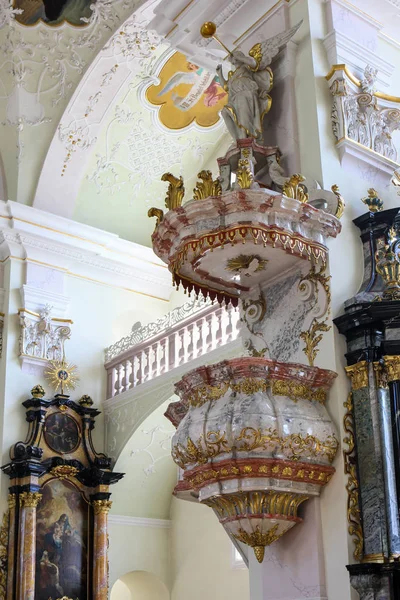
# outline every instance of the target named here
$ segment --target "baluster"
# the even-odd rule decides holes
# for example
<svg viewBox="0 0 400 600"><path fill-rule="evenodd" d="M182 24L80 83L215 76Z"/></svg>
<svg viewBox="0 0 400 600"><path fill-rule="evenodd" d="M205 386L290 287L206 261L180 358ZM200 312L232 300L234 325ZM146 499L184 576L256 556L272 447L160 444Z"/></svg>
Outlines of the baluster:
<svg viewBox="0 0 400 600"><path fill-rule="evenodd" d="M210 351L213 347L213 313L211 313L205 317L207 325L206 350L206 351Z"/></svg>
<svg viewBox="0 0 400 600"><path fill-rule="evenodd" d="M155 377L159 376L160 372L159 365L159 342L155 342L152 346L153 359L152 364L152 376Z"/></svg>
<svg viewBox="0 0 400 600"><path fill-rule="evenodd" d="M146 379L146 355L144 350L141 351L140 360L140 383L144 383Z"/></svg>
<svg viewBox="0 0 400 600"><path fill-rule="evenodd" d="M223 342L223 335L222 322L224 309L221 307L215 312L216 326L216 331L215 335L216 343L216 347L221 346Z"/></svg>
<svg viewBox="0 0 400 600"><path fill-rule="evenodd" d="M129 389L136 387L136 383L137 379L136 377L137 365L137 359L135 355L131 356L129 360L130 360L131 368L129 380Z"/></svg>
<svg viewBox="0 0 400 600"><path fill-rule="evenodd" d="M130 367L131 367L129 358L128 360L127 358L123 363L123 377L121 382L122 386L122 392L124 392L129 389L129 383Z"/></svg>
<svg viewBox="0 0 400 600"><path fill-rule="evenodd" d="M177 334L174 332L168 336L168 347L169 345L168 354L168 371L172 370L175 366L176 362L176 352L177 338Z"/></svg>
<svg viewBox="0 0 400 600"><path fill-rule="evenodd" d="M204 334L205 324L206 322L203 316L199 321L197 321L198 334L199 334L196 345L196 356L201 356L205 353L204 349L205 333Z"/></svg>
<svg viewBox="0 0 400 600"><path fill-rule="evenodd" d="M233 330L232 339L235 340L238 338L239 332L240 316L239 309L237 308L232 308L232 314Z"/></svg>
<svg viewBox="0 0 400 600"><path fill-rule="evenodd" d="M150 358L151 354L151 347L149 346L145 348L144 353L144 381L148 381L151 377L151 362Z"/></svg>
<svg viewBox="0 0 400 600"><path fill-rule="evenodd" d="M177 367L185 362L185 328L178 330L179 344L178 358L178 362Z"/></svg>
<svg viewBox="0 0 400 600"><path fill-rule="evenodd" d="M187 332L188 340L186 362L193 359L194 357L194 343L195 327L195 323L190 323L187 327Z"/></svg>
<svg viewBox="0 0 400 600"><path fill-rule="evenodd" d="M168 352L169 346L168 342L169 338L163 338L160 342L160 359L159 363L160 369L160 374L161 374L165 373L168 368L169 362Z"/></svg>
<svg viewBox="0 0 400 600"><path fill-rule="evenodd" d="M226 310L225 313L225 317L224 321L226 324L225 333L225 337L226 343L230 342L232 340L233 336L233 331L232 314L233 308L231 304Z"/></svg>
<svg viewBox="0 0 400 600"><path fill-rule="evenodd" d="M113 395L119 395L121 392L122 386L123 368L122 364L118 364L116 368L116 379L114 389L115 387L115 394Z"/></svg>
<svg viewBox="0 0 400 600"><path fill-rule="evenodd" d="M140 354L135 355L135 359L134 357L136 367L134 373L134 387L143 383L143 375L142 356L142 352L138 353Z"/></svg>
<svg viewBox="0 0 400 600"><path fill-rule="evenodd" d="M108 370L107 368L107 398L112 398L113 396L113 368L109 368Z"/></svg>
<svg viewBox="0 0 400 600"><path fill-rule="evenodd" d="M112 382L111 397L114 397L116 394L117 387L118 371L117 367L114 366L112 369Z"/></svg>

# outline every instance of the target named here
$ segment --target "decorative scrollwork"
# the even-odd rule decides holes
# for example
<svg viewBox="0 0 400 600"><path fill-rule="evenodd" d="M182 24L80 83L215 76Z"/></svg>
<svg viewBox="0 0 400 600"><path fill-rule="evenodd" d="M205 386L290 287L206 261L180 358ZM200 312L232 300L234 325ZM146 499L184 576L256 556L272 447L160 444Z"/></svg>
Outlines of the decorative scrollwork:
<svg viewBox="0 0 400 600"><path fill-rule="evenodd" d="M222 194L222 190L221 183L219 179L213 180L211 171L207 170L203 170L198 173L198 178L202 180L198 181L193 191L193 200L202 200L207 198L211 196L219 196Z"/></svg>
<svg viewBox="0 0 400 600"><path fill-rule="evenodd" d="M302 203L308 202L309 197L306 186L301 182L305 182L305 177L300 174L293 174L284 184L282 190L284 195L290 198L296 199Z"/></svg>
<svg viewBox="0 0 400 600"><path fill-rule="evenodd" d="M346 487L348 494L347 510L348 528L349 533L353 538L355 546L353 556L356 561L361 561L363 554L363 535L359 505L359 487L356 469L356 460L354 427L352 392L350 392L344 406L347 410L343 420L344 429L347 435L342 441L348 446L347 450L343 450L345 468L345 472L348 476Z"/></svg>
<svg viewBox="0 0 400 600"><path fill-rule="evenodd" d="M299 434L292 434L281 438L276 429L269 428L264 430L246 427L229 443L226 432L217 431L209 432L205 439L201 435L196 443L189 437L186 441L186 445L179 443L172 448L172 456L175 462L183 469L190 464L205 464L210 459L225 453L230 453L235 450L239 452L248 452L256 449L274 451L281 451L287 459L296 461L302 458L310 458L327 457L332 464L339 445L338 441L334 435L329 435L325 440L321 440L309 433L304 437Z"/></svg>
<svg viewBox="0 0 400 600"><path fill-rule="evenodd" d="M172 210L181 207L185 192L184 183L182 176L178 178L173 175L174 174L168 172L163 174L161 178L162 181L168 181L169 185L165 201L165 205L168 210Z"/></svg>
<svg viewBox="0 0 400 600"><path fill-rule="evenodd" d="M253 182L253 175L251 171L249 159L243 158L238 161L238 168L236 174L236 181L238 185L241 189L249 189Z"/></svg>
<svg viewBox="0 0 400 600"><path fill-rule="evenodd" d="M313 284L315 293L315 300L311 310L315 309L318 303L319 295L318 283L323 289L326 296L326 302L322 310L318 316L322 317L326 315L325 319L321 320L314 316L308 330L300 332L300 337L305 343L303 350L308 359L310 366L314 366L315 359L319 351L318 346L323 338L322 333L329 331L332 327L327 324L328 317L330 313L331 298L331 294L329 282L331 277L326 274L326 264L323 264L318 272L315 265L312 266L308 274L303 277L299 284L299 290L304 293L306 286L306 282Z"/></svg>
<svg viewBox="0 0 400 600"><path fill-rule="evenodd" d="M163 210L158 208L153 207L148 210L148 216L149 218L156 217L156 222L155 229L157 229L157 228L162 221L164 216L164 212Z"/></svg>
<svg viewBox="0 0 400 600"><path fill-rule="evenodd" d="M338 185L334 184L331 188L332 192L334 193L338 200L338 202L337 207L335 212L335 216L339 219L341 218L344 212L345 204L344 200L339 190L339 189Z"/></svg>

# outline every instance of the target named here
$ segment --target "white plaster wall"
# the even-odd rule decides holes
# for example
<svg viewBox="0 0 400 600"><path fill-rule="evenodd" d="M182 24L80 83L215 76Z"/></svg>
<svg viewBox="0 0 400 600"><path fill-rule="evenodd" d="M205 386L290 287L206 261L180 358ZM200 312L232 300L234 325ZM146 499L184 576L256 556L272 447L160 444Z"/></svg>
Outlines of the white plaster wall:
<svg viewBox="0 0 400 600"><path fill-rule="evenodd" d="M170 562L170 530L150 527L122 525L109 523L109 549L110 571L110 589L119 578L132 571L146 571L155 575L169 588L170 582L169 566ZM120 600L118 597L112 600Z"/></svg>
<svg viewBox="0 0 400 600"><path fill-rule="evenodd" d="M167 311L168 303L135 293L74 277L66 276L64 293L71 298L69 312L67 316L73 320L71 340L65 342L67 360L79 367L80 381L76 390L70 393L72 399L77 400L84 394L89 394L93 399L97 407L101 409L101 401L106 397L106 373L104 369L104 348L124 335L128 333L133 323L139 320L145 323L154 319ZM4 387L4 411L6 419L2 427L2 465L8 461L10 446L26 437L27 427L25 420L25 410L20 403L30 396L30 389L39 382L45 388L47 397L52 397L52 391L43 376L32 375L22 372L18 355L19 322L18 309L22 306L20 292L24 279L25 263L13 259L6 267L5 286L9 290L4 311L6 315L3 348L3 358L1 364L0 378ZM103 415L99 415L93 435L96 451L103 451L104 430ZM2 498L4 502L9 479L2 474L0 482L3 489Z"/></svg>
<svg viewBox="0 0 400 600"><path fill-rule="evenodd" d="M194 503L173 498L171 506L171 517L172 521L171 538L171 600L204 600L204 598L223 600L249 600L249 573L247 569L232 569L232 543L210 508Z"/></svg>

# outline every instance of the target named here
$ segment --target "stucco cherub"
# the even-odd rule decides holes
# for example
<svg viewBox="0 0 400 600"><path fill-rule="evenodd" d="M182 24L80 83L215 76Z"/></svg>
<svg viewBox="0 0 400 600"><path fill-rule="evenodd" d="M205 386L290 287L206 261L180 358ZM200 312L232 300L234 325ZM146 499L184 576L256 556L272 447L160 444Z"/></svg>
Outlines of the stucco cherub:
<svg viewBox="0 0 400 600"><path fill-rule="evenodd" d="M234 139L253 138L262 142L262 127L263 119L270 109L272 100L269 94L273 84L273 75L269 66L272 60L289 41L299 28L302 22L296 26L269 39L256 44L250 49L248 57L241 50L235 50L230 53L229 60L236 69L229 72L228 79L223 78L222 65L218 65L217 72L221 82L228 93L228 101L221 113L229 132Z"/></svg>

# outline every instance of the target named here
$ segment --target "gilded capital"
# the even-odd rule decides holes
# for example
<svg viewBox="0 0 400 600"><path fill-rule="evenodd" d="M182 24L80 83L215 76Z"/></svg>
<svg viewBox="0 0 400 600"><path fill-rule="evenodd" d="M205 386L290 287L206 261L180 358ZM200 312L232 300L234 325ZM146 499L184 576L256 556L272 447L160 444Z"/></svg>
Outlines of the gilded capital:
<svg viewBox="0 0 400 600"><path fill-rule="evenodd" d="M391 382L400 380L400 355L396 355L392 356L384 356L384 361L387 378L388 382Z"/></svg>
<svg viewBox="0 0 400 600"><path fill-rule="evenodd" d="M20 508L36 508L42 497L42 494L37 492L23 492L19 497Z"/></svg>
<svg viewBox="0 0 400 600"><path fill-rule="evenodd" d="M16 507L16 494L9 494L8 497L8 505L9 509L12 509Z"/></svg>
<svg viewBox="0 0 400 600"><path fill-rule="evenodd" d="M378 361L373 363L373 365L375 376L376 384L377 388L386 389L388 388L388 381L387 372L384 366L381 362Z"/></svg>
<svg viewBox="0 0 400 600"><path fill-rule="evenodd" d="M102 514L108 514L109 510L110 510L112 505L112 501L106 500L94 500L92 504L93 506L95 515Z"/></svg>
<svg viewBox="0 0 400 600"><path fill-rule="evenodd" d="M361 361L353 365L345 367L346 372L348 376L351 380L352 388L355 391L364 387L368 387L368 365L367 361Z"/></svg>

